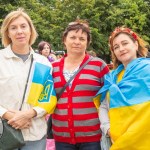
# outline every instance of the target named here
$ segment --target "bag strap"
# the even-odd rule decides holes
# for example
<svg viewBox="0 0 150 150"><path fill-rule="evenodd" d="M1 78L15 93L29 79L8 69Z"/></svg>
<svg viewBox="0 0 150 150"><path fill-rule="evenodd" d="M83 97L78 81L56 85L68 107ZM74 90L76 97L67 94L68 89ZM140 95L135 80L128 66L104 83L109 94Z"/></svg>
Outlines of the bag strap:
<svg viewBox="0 0 150 150"><path fill-rule="evenodd" d="M59 99L64 91L65 91L66 88L76 75L86 66L89 61L93 59L92 55L78 70L77 71L68 81L61 90L58 96L57 97L58 101Z"/></svg>
<svg viewBox="0 0 150 150"><path fill-rule="evenodd" d="M27 78L24 91L21 105L19 109L20 111L22 108L22 106L24 101L27 88L30 74L33 62L33 54L31 54L31 61L29 69Z"/></svg>

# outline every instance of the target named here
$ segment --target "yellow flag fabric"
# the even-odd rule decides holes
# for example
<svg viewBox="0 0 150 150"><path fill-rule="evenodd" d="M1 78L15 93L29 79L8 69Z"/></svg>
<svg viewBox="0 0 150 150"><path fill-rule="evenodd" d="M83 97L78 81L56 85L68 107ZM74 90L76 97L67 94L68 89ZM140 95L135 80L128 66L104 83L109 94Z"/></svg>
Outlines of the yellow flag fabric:
<svg viewBox="0 0 150 150"><path fill-rule="evenodd" d="M150 58L138 58L131 61L127 66L125 71L124 66L121 64L114 70L106 75L104 79L104 85L97 94L101 94L101 101L103 101L109 91L109 106L110 128L110 132L111 138L113 143L110 150L149 150L150 148L150 127L149 129L150 121L150 70Z"/></svg>
<svg viewBox="0 0 150 150"><path fill-rule="evenodd" d="M148 119L150 116L150 112L149 110L150 106L150 102L148 101L149 102L144 102L144 103L131 106L128 106L116 108L111 108L109 112L110 122L110 128L111 138L113 142L113 144L110 149L111 150L150 150L150 141L149 143L150 137L150 129L148 125L150 125L150 119ZM118 75L117 82L120 82L124 74L124 70L122 70Z"/></svg>
<svg viewBox="0 0 150 150"><path fill-rule="evenodd" d="M150 102L144 102L143 104L139 104L132 106L128 107L116 108L110 109L109 114L111 119L110 120L110 128L111 138L114 142L110 149L111 150L149 150L150 148L150 141L149 143L150 137L150 127L149 129L150 121L150 111L146 111L150 109Z"/></svg>
<svg viewBox="0 0 150 150"><path fill-rule="evenodd" d="M100 103L100 99L101 95L99 95L95 97L94 96L93 101L94 103L96 108L99 109Z"/></svg>
<svg viewBox="0 0 150 150"><path fill-rule="evenodd" d="M32 105L34 106L38 106L46 110L46 112L52 114L54 110L57 102L56 94L54 88L52 76L50 73L51 72L51 68L48 66L37 62L35 63L34 64L34 68L32 72L33 72L31 79L31 84L30 88L27 102Z"/></svg>

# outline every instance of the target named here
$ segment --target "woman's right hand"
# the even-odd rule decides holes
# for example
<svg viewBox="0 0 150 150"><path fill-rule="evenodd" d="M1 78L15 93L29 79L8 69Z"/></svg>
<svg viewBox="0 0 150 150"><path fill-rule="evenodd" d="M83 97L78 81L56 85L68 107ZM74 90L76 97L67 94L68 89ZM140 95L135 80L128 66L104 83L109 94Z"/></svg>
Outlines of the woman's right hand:
<svg viewBox="0 0 150 150"><path fill-rule="evenodd" d="M8 112L4 113L5 114L1 117L4 119L8 120L8 121L14 117L15 113L11 111L6 111Z"/></svg>

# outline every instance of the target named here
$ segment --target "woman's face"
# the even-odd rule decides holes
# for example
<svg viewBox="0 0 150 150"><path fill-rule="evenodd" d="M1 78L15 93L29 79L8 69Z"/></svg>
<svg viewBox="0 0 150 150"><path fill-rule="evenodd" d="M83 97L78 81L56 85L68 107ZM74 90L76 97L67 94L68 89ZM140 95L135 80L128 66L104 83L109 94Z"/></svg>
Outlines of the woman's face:
<svg viewBox="0 0 150 150"><path fill-rule="evenodd" d="M80 53L85 53L87 46L87 34L86 32L82 32L81 28L80 30L76 31L78 30L73 30L69 31L64 41L65 46L66 46L67 51L68 55L70 53L76 54L74 53L82 54Z"/></svg>
<svg viewBox="0 0 150 150"><path fill-rule="evenodd" d="M31 34L31 30L29 25L26 19L22 16L21 16L17 18L10 23L8 27L8 35L12 42L12 45L17 46L29 46L29 42Z"/></svg>
<svg viewBox="0 0 150 150"><path fill-rule="evenodd" d="M122 33L120 34L114 38L113 45L113 50L115 55L120 62L122 62L122 64L126 67L128 63L130 63L133 59L137 58L138 44L137 40L136 42L132 42L134 41L126 34Z"/></svg>
<svg viewBox="0 0 150 150"><path fill-rule="evenodd" d="M48 57L50 54L50 49L49 45L45 44L42 51L41 50L41 54L45 56L46 57Z"/></svg>

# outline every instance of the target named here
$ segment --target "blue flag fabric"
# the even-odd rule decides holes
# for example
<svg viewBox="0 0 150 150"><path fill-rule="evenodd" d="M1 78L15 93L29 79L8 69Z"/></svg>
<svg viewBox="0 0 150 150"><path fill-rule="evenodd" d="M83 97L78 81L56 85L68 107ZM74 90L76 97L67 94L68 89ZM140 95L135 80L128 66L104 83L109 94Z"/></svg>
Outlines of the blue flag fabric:
<svg viewBox="0 0 150 150"><path fill-rule="evenodd" d="M115 108L125 106L130 106L136 104L142 103L150 100L150 59L148 58L138 58L129 63L126 69L123 77L121 81L117 83L117 76L124 68L124 66L122 64L118 66L119 67L115 70L106 75L105 74L104 82L104 86L100 89L96 95L102 94L101 101L103 101L106 95L107 91L109 91L110 95L110 108Z"/></svg>
<svg viewBox="0 0 150 150"><path fill-rule="evenodd" d="M35 62L34 65L31 75L31 84L27 101L30 104L34 106L38 106L46 110L46 112L52 114L56 106L57 102L56 94L55 92L53 80L52 75L50 74L52 67L51 69L48 65Z"/></svg>

